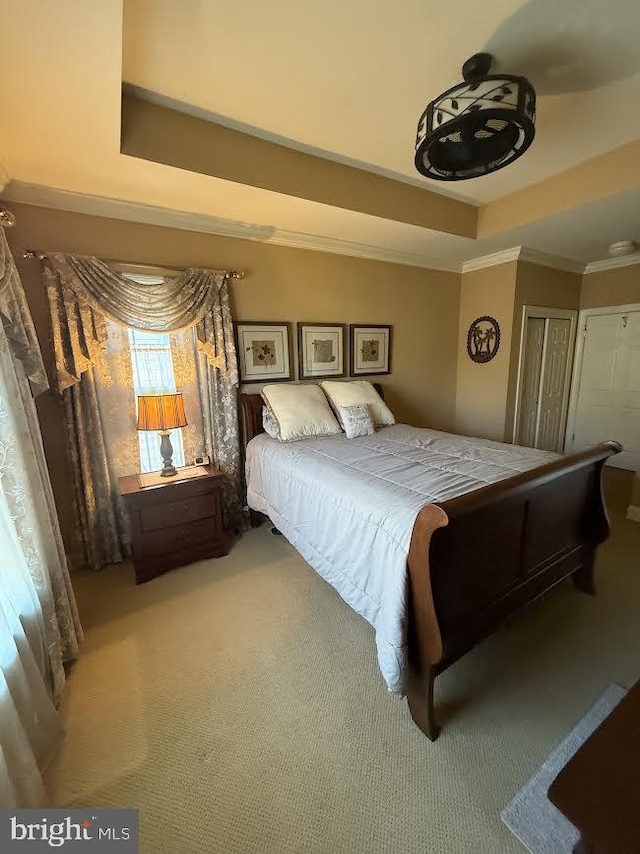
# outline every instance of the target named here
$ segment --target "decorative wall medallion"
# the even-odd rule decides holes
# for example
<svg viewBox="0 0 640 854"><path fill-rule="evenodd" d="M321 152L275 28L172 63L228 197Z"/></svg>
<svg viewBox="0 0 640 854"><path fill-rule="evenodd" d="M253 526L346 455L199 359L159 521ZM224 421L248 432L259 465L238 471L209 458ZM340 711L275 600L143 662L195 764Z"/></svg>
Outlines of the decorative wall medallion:
<svg viewBox="0 0 640 854"><path fill-rule="evenodd" d="M500 341L500 328L497 320L490 316L481 316L472 322L469 329L467 339L467 348L469 356L474 362L481 363L489 362L498 352Z"/></svg>

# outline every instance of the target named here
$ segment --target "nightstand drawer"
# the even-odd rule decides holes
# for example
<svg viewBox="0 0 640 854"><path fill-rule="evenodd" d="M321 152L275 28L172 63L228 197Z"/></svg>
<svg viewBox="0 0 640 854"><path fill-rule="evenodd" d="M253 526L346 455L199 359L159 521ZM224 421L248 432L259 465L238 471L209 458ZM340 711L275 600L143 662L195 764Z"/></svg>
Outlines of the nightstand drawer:
<svg viewBox="0 0 640 854"><path fill-rule="evenodd" d="M134 553L152 556L167 555L174 551L181 550L189 546L216 539L221 533L220 525L215 515L193 522L187 526L181 527L176 526L166 527L162 530L142 534L138 541L134 543Z"/></svg>
<svg viewBox="0 0 640 854"><path fill-rule="evenodd" d="M144 507L140 509L140 526L143 533L161 530L166 528L190 523L213 516L218 512L219 496L218 488L214 488L207 494L183 499L176 501L165 501L150 507Z"/></svg>

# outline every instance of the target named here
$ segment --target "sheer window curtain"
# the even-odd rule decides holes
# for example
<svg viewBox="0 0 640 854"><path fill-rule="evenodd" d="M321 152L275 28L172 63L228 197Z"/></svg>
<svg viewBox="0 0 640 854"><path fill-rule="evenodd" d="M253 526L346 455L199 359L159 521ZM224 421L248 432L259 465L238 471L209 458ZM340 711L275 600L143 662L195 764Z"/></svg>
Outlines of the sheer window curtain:
<svg viewBox="0 0 640 854"><path fill-rule="evenodd" d="M165 393L173 393L177 392L171 346L170 336L166 333L145 333L135 330L128 330L129 355L132 363L133 377L133 391L137 401L138 395ZM138 436L140 455L140 471L147 472L157 470L159 466L158 437L156 433L148 431L139 431ZM185 465L184 446L181 429L175 429L170 432L169 436L173 449L173 464L178 467Z"/></svg>
<svg viewBox="0 0 640 854"><path fill-rule="evenodd" d="M2 230L0 230L0 459L0 657L0 807L39 806L43 797L41 770L53 754L62 731L56 709L65 681L64 663L76 658L82 634L66 563L32 393L46 389L46 379L37 340L20 281Z"/></svg>
<svg viewBox="0 0 640 854"><path fill-rule="evenodd" d="M160 438L156 432L136 431L136 401L137 394L182 391L188 426L171 432L171 439L174 450L174 462L178 465L190 464L195 457L207 453L203 441L204 430L199 393L196 362L198 357L193 329L175 333L157 334L142 333L107 321L105 349L96 360L95 371L97 396L102 414L106 450L113 464L114 476L119 477L141 471L155 471L161 469Z"/></svg>

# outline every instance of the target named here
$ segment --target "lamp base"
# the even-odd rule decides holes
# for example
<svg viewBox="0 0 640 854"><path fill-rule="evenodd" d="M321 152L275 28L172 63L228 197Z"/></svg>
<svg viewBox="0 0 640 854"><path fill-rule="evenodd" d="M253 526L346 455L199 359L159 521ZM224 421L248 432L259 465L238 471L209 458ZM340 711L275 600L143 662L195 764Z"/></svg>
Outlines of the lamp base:
<svg viewBox="0 0 640 854"><path fill-rule="evenodd" d="M173 450L169 436L170 431L160 431L161 440L160 449L164 465L160 473L161 477L171 477L177 475L177 469L173 466L172 461Z"/></svg>

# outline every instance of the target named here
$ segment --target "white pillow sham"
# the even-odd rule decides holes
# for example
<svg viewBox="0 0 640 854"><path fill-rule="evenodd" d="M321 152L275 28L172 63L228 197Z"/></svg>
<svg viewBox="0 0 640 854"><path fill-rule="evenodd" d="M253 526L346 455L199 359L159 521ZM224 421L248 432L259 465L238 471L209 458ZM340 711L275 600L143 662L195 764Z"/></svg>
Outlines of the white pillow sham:
<svg viewBox="0 0 640 854"><path fill-rule="evenodd" d="M333 413L321 388L314 384L269 384L262 389L262 397L277 424L280 440L287 441L312 437L339 434L341 429Z"/></svg>
<svg viewBox="0 0 640 854"><path fill-rule="evenodd" d="M339 411L347 439L357 438L363 436L375 434L375 428L370 409L369 404L356 404L354 405L341 407Z"/></svg>
<svg viewBox="0 0 640 854"><path fill-rule="evenodd" d="M393 414L369 381L347 381L343 382L333 381L323 381L320 385L326 394L338 416L338 420L343 424L340 411L342 407L365 404L370 406L373 421L376 426L390 426L395 424L395 418Z"/></svg>

